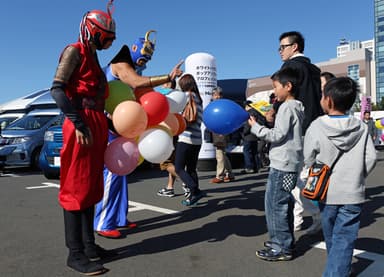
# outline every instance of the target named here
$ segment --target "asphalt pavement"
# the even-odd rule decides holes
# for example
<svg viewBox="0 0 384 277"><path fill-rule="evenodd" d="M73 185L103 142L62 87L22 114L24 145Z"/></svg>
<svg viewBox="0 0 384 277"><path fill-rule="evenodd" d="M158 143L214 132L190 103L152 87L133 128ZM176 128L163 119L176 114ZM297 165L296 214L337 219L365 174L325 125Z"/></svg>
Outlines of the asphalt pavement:
<svg viewBox="0 0 384 277"><path fill-rule="evenodd" d="M263 248L263 244L268 238L264 214L264 193L267 174L267 168L256 174L240 174L240 169L235 170L235 181L228 183L210 184L209 180L215 176L213 171L199 171L200 186L207 193L207 197L201 200L199 205L192 208L182 206L180 202L184 197L180 181L176 183L176 196L172 198L158 196L155 192L166 185L167 175L157 168L135 170L129 177L130 212L127 217L138 224L138 228L123 231L124 236L120 239L108 239L96 235L97 244L117 254L103 260L104 266L110 270L104 275L109 277L132 276L168 277L199 276L221 277L254 276L270 277L279 276L305 277L321 276L326 260L326 253L321 234L314 236L305 236L305 230L296 233L296 257L290 262L268 262L258 259L255 255L256 250ZM57 277L82 276L65 266L67 253L64 243L64 232L62 210L57 201L59 180L47 180L41 173L23 169L16 169L2 174L0 178L0 240L0 277L7 277ZM384 277L384 244L383 240L384 220L384 182L383 178L384 152L380 152L378 165L367 180L367 202L364 208L359 236L356 244L353 265L355 276L364 277ZM304 224L304 229L311 225L311 219L306 213Z"/></svg>

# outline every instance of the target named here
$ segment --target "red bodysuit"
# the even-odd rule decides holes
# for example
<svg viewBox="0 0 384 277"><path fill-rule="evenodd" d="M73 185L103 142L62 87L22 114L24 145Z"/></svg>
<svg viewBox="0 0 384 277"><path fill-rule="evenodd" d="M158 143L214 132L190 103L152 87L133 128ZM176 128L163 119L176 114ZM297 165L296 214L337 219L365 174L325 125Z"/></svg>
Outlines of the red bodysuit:
<svg viewBox="0 0 384 277"><path fill-rule="evenodd" d="M76 43L71 45L79 50L81 61L72 74L65 90L67 96L77 110L85 124L90 128L93 139L93 145L89 146L79 145L76 140L74 124L70 120L66 118L63 125L63 146L61 150L61 177L59 196L60 205L67 210L82 210L91 207L101 200L103 195L103 177L104 155L108 139L108 130L106 118L104 114L104 105L105 99L108 95L108 85L104 74L98 63L97 59L82 43Z"/></svg>

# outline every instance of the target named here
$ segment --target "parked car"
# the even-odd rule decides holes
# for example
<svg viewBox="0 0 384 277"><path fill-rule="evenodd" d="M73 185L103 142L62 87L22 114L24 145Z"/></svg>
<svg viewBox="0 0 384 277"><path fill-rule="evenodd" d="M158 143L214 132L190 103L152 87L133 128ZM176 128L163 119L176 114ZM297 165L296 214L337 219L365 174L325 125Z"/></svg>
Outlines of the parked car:
<svg viewBox="0 0 384 277"><path fill-rule="evenodd" d="M44 109L42 110L33 110L23 117L15 121L9 125L2 131L0 139L0 164L4 166L29 166L37 169L39 165L39 157L41 149L43 145L45 132L51 125L56 125L58 120L61 118L59 109Z"/></svg>
<svg viewBox="0 0 384 277"><path fill-rule="evenodd" d="M60 179L60 151L62 147L63 140L62 129L62 125L64 120L64 116L61 116L60 120L57 123L57 125L52 126L45 131L44 139L44 143L42 149L40 153L39 162L39 166L42 171L44 175L47 179Z"/></svg>
<svg viewBox="0 0 384 277"><path fill-rule="evenodd" d="M2 114L8 112L22 112L27 113L35 108L39 105L43 104L46 106L50 105L52 108L52 104L56 103L50 95L50 89L43 89L34 92L22 97L17 98L2 104L0 104L0 113Z"/></svg>
<svg viewBox="0 0 384 277"><path fill-rule="evenodd" d="M21 112L20 112L18 113L5 113L0 115L0 126L1 130L5 129L8 125L20 118L24 116L26 114Z"/></svg>

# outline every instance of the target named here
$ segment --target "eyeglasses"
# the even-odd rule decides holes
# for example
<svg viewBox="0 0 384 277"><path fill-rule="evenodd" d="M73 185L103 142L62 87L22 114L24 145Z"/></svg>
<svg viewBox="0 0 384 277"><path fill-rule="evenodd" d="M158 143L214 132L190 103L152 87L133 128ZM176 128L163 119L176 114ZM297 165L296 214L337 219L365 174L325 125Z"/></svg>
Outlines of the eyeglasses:
<svg viewBox="0 0 384 277"><path fill-rule="evenodd" d="M280 45L278 49L278 51L282 51L286 48L293 45L295 43L291 43L291 44Z"/></svg>

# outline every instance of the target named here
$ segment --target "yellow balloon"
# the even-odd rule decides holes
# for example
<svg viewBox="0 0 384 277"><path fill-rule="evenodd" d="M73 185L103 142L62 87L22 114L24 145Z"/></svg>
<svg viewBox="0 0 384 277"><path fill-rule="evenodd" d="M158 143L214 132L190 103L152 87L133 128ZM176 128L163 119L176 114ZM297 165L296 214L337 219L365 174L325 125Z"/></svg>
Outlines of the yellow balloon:
<svg viewBox="0 0 384 277"><path fill-rule="evenodd" d="M375 123L376 128L380 129L384 129L384 127L381 123L381 120L376 120Z"/></svg>
<svg viewBox="0 0 384 277"><path fill-rule="evenodd" d="M137 166L141 165L144 161L145 160L141 154L140 153L138 161Z"/></svg>

